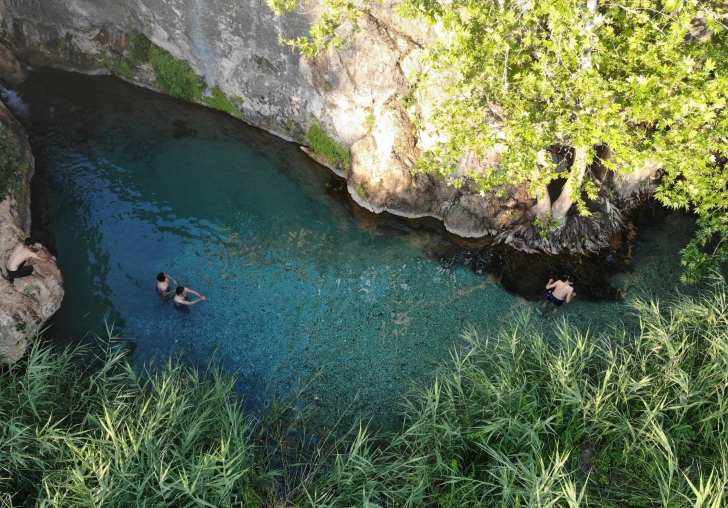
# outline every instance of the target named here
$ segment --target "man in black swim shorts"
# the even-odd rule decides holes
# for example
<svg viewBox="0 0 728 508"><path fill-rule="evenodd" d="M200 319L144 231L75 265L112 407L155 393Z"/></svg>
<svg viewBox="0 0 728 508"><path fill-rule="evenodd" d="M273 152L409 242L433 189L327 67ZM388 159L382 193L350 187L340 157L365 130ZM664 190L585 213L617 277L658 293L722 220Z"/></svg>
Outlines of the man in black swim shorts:
<svg viewBox="0 0 728 508"><path fill-rule="evenodd" d="M18 243L14 246L6 263L7 276L9 282L13 283L14 279L29 276L35 273L47 279L54 277L47 274L36 266L31 265L30 262L34 259L45 262L57 260L55 256L44 257L39 255L31 249L36 243L33 238L27 237L24 242Z"/></svg>
<svg viewBox="0 0 728 508"><path fill-rule="evenodd" d="M536 309L541 313L546 310L548 306L553 306L553 312L557 312L561 305L565 302L570 303L573 297L577 295L572 286L574 280L574 276L564 276L565 281L549 279L546 289L551 289L540 309Z"/></svg>

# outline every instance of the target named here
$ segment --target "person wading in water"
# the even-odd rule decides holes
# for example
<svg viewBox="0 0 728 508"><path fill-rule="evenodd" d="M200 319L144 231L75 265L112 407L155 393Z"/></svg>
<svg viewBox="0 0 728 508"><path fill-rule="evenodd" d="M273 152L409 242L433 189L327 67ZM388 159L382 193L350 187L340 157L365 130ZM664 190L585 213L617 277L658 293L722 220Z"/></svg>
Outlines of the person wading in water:
<svg viewBox="0 0 728 508"><path fill-rule="evenodd" d="M170 289L170 285L169 283L170 279L177 287L179 284L173 277L168 274L164 272L160 272L157 277L157 282L156 289L157 293L162 301L166 300L169 297L174 295L174 291Z"/></svg>
<svg viewBox="0 0 728 508"><path fill-rule="evenodd" d="M173 305L175 309L185 313L190 313L189 307L207 299L206 297L201 295L197 291L180 286L175 289L175 295L173 299ZM187 301L187 295L190 293L196 295L198 299L191 301Z"/></svg>
<svg viewBox="0 0 728 508"><path fill-rule="evenodd" d="M565 276L565 281L550 279L545 288L550 290L544 302L538 312L541 313L546 310L548 306L553 306L553 312L557 312L564 302L569 303L577 294L572 286L574 280L574 276Z"/></svg>

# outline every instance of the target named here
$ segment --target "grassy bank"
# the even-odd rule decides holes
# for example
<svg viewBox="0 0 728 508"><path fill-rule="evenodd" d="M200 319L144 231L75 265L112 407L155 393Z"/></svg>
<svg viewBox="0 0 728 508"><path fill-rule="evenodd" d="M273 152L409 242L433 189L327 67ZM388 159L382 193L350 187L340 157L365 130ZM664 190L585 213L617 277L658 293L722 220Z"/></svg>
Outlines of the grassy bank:
<svg viewBox="0 0 728 508"><path fill-rule="evenodd" d="M322 444L321 449L334 450L324 429L308 427L311 415L279 400L272 402L258 421L245 415L234 389L235 378L212 366L204 373L176 360L140 374L130 366L124 353L111 351L101 359L82 349L56 352L46 346L36 346L24 362L9 367L0 376L0 506L106 507L155 506L279 506L302 496L302 490L320 474L319 466L328 462L311 443Z"/></svg>
<svg viewBox="0 0 728 508"><path fill-rule="evenodd" d="M381 506L505 506L620 506L639 507L724 506L728 500L728 391L728 317L724 285L721 280L702 301L680 300L664 310L656 303L634 302L634 309L641 318L641 331L634 335L618 329L581 332L564 323L551 337L537 331L527 314L512 328L495 337L483 337L475 331L465 333L470 348L453 353L452 361L441 369L436 382L409 395L405 408L405 426L383 449L371 446L373 436L362 436L346 456L341 456L326 483L316 493L317 506L348 506L349 500L358 499Z"/></svg>
<svg viewBox="0 0 728 508"><path fill-rule="evenodd" d="M643 507L722 506L728 502L728 309L723 281L717 281L702 301L679 300L664 308L652 302L634 302L642 326L636 334L622 329L579 331L564 323L552 334L541 333L526 314L511 328L487 337L472 329L464 334L468 344L439 369L436 383L413 389L404 402L402 430L394 434L370 433L364 428L340 437L311 425L316 416L296 402L274 402L259 421L243 415L232 378L213 368L204 373L172 361L144 376L132 370L119 352L90 363L77 361L80 353L36 347L24 364L10 367L0 375L0 477L4 506L133 506L145 503L150 506L442 506L564 506Z"/></svg>

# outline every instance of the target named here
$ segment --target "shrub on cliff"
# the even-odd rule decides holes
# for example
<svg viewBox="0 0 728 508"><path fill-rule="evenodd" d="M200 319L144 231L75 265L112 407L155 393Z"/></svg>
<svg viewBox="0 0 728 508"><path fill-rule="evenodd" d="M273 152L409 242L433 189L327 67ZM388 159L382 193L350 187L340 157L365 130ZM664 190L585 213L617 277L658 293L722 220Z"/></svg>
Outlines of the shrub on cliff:
<svg viewBox="0 0 728 508"><path fill-rule="evenodd" d="M13 134L7 127L0 125L0 201L4 200L9 194L13 194L22 189L22 175L28 168L21 163L20 151L16 144Z"/></svg>
<svg viewBox="0 0 728 508"><path fill-rule="evenodd" d="M129 51L129 57L133 60L139 62L145 62L149 61L149 51L152 46L151 42L144 34L139 32L136 30L131 30L129 33L129 39L131 43L131 48Z"/></svg>
<svg viewBox="0 0 728 508"><path fill-rule="evenodd" d="M233 103L241 103L242 99L238 97L229 97L216 85L210 91L210 95L202 97L207 87L203 77L197 75L187 62L178 60L166 51L155 45L143 34L135 30L131 30L129 34L131 45L128 57L137 62L150 62L155 72L155 77L157 84L162 91L174 97L187 100L201 100L211 107L231 114L245 121L244 115L237 110ZM115 72L128 78L134 78L134 73L124 60L111 69Z"/></svg>
<svg viewBox="0 0 728 508"><path fill-rule="evenodd" d="M233 115L242 120L245 120L245 116L237 110L233 103L234 100L237 103L242 103L242 99L238 97L230 98L222 91L218 85L215 85L210 91L211 95L203 97L203 101L210 107L226 112Z"/></svg>
<svg viewBox="0 0 728 508"><path fill-rule="evenodd" d="M206 87L206 85L203 78L195 73L191 66L185 61L175 59L169 52L155 45L151 45L148 51L149 60L154 70L156 82L161 90L173 97L191 101L202 99L202 94Z"/></svg>
<svg viewBox="0 0 728 508"><path fill-rule="evenodd" d="M467 174L483 192L496 190L501 186L528 182L532 197L543 197L549 181L566 177L564 197L553 211L558 220L574 204L579 214L590 215L587 200L606 199L608 185L591 177L588 168L595 163L627 174L647 168L661 168L662 180L655 195L665 206L693 210L698 216L699 231L685 252L685 281L694 282L728 260L728 193L726 187L728 124L728 11L723 3L691 0L599 2L595 0L486 1L466 0L399 0L394 3L402 15L428 21L441 36L422 49L430 69L419 76L418 86L437 87L438 104L426 107L435 112L428 120L429 135L442 134L441 141L428 150L417 169L450 176L464 159L489 160L495 146L502 155L496 168ZM374 0L322 0L319 17L305 36L283 42L297 47L309 57L347 45L369 17ZM572 171L562 171L545 154L561 150L573 153ZM309 0L268 0L273 10L280 14L307 4ZM428 86L428 74L437 76Z"/></svg>
<svg viewBox="0 0 728 508"><path fill-rule="evenodd" d="M309 141L311 149L327 158L336 165L342 164L346 168L351 167L351 154L349 148L341 145L329 136L325 132L318 121L314 121L306 135Z"/></svg>

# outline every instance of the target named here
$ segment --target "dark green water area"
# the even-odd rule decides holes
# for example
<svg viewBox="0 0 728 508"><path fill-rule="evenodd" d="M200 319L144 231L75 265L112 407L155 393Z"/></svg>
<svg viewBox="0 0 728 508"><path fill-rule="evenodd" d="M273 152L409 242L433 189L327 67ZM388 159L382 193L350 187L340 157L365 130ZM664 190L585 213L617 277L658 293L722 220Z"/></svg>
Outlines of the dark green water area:
<svg viewBox="0 0 728 508"><path fill-rule="evenodd" d="M390 423L409 384L433 380L435 366L460 344L459 334L468 326L493 331L526 310L547 327L561 320L534 314L537 304L507 292L494 276L458 264L444 265L432 253L443 249L443 235L420 228L381 226L348 200L341 181L305 156L298 147L217 111L179 101L107 76L88 76L40 68L21 87L15 110L28 129L37 164L33 187L34 232L57 253L67 292L61 308L52 320L49 334L61 342L93 341L94 334L103 336L106 322L135 343L134 360L139 365L179 355L203 367L214 357L240 376L240 388L253 408L274 390L286 393L303 384L303 403L316 404L327 416L363 417ZM635 220L638 233L630 245L631 270L611 276L610 282L630 294L670 298L679 282L679 253L693 230L691 218L652 207ZM573 324L598 332L630 315L624 302L594 303L578 298L563 310ZM166 271L181 283L208 298L183 315L155 294L156 273Z"/></svg>

